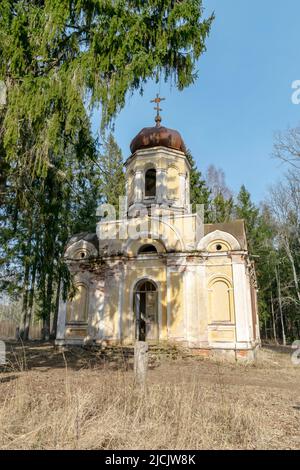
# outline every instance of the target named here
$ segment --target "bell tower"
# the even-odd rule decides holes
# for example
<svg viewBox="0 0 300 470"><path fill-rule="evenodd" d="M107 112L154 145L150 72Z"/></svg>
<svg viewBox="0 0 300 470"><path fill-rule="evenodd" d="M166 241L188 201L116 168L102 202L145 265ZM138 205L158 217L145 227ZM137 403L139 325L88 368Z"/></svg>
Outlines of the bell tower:
<svg viewBox="0 0 300 470"><path fill-rule="evenodd" d="M130 147L131 155L125 163L126 173L126 192L128 204L128 217L138 216L141 206L147 207L149 214L185 214L190 213L190 196L189 192L190 180L190 165L187 159L185 145L181 136L177 131L161 126L160 102L165 99L158 96L154 99L156 114L155 118L156 126L143 128L132 141Z"/></svg>

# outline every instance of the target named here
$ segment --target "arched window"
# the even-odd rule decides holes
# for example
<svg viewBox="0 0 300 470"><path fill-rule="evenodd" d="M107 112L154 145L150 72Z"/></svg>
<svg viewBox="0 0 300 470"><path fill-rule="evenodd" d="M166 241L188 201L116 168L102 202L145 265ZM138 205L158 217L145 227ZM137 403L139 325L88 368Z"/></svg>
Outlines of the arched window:
<svg viewBox="0 0 300 470"><path fill-rule="evenodd" d="M148 169L145 174L145 197L155 197L156 195L156 170L152 168L150 169Z"/></svg>
<svg viewBox="0 0 300 470"><path fill-rule="evenodd" d="M72 300L69 300L67 304L67 323L86 323L88 314L88 288L84 284L80 283L76 286L75 295Z"/></svg>
<svg viewBox="0 0 300 470"><path fill-rule="evenodd" d="M232 322L234 317L233 296L233 291L231 283L226 279L221 277L215 279L210 283L209 290L209 301L210 323L228 323Z"/></svg>
<svg viewBox="0 0 300 470"><path fill-rule="evenodd" d="M157 250L155 246L151 244L146 244L139 248L138 253L139 254L156 253L157 253Z"/></svg>

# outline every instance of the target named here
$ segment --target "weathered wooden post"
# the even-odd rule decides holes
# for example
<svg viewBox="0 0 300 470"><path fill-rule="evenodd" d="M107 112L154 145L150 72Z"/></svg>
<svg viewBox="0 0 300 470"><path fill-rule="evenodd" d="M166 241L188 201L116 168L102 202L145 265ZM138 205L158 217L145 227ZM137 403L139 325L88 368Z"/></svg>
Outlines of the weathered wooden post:
<svg viewBox="0 0 300 470"><path fill-rule="evenodd" d="M0 340L0 365L5 365L6 363L6 346L5 342Z"/></svg>
<svg viewBox="0 0 300 470"><path fill-rule="evenodd" d="M148 343L143 341L136 341L134 348L134 369L135 383L143 387L145 386L148 366Z"/></svg>

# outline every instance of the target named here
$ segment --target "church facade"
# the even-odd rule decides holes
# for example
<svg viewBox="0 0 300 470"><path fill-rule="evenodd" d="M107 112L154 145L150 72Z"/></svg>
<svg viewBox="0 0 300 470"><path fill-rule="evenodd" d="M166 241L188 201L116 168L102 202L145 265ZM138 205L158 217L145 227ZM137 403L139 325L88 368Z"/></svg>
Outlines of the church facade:
<svg viewBox="0 0 300 470"><path fill-rule="evenodd" d="M183 140L178 132L161 126L159 114L154 127L144 128L131 142L131 154L125 163L126 177L126 199L121 216L117 219L108 207L101 208L99 214L103 216L98 223L94 234L82 233L71 238L65 250L65 259L73 279L76 294L67 301L60 299L56 345L80 345L86 343L122 345L132 345L137 339L151 343L166 342L179 343L200 355L222 354L237 359L253 359L260 341L257 306L255 270L248 253L244 224L242 220L221 224L203 224L201 213L192 213L190 204L189 187L190 168Z"/></svg>

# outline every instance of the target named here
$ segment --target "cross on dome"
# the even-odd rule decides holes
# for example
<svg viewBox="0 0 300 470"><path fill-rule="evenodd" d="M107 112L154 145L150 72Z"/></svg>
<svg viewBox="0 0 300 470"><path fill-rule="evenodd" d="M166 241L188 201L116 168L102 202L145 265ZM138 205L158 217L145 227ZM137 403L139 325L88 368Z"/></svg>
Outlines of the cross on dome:
<svg viewBox="0 0 300 470"><path fill-rule="evenodd" d="M162 119L159 113L162 109L159 105L161 101L165 100L165 98L160 98L158 92L156 95L156 98L150 101L152 103L156 103L156 105L154 108L155 111L157 112L155 118L156 126L159 127Z"/></svg>

